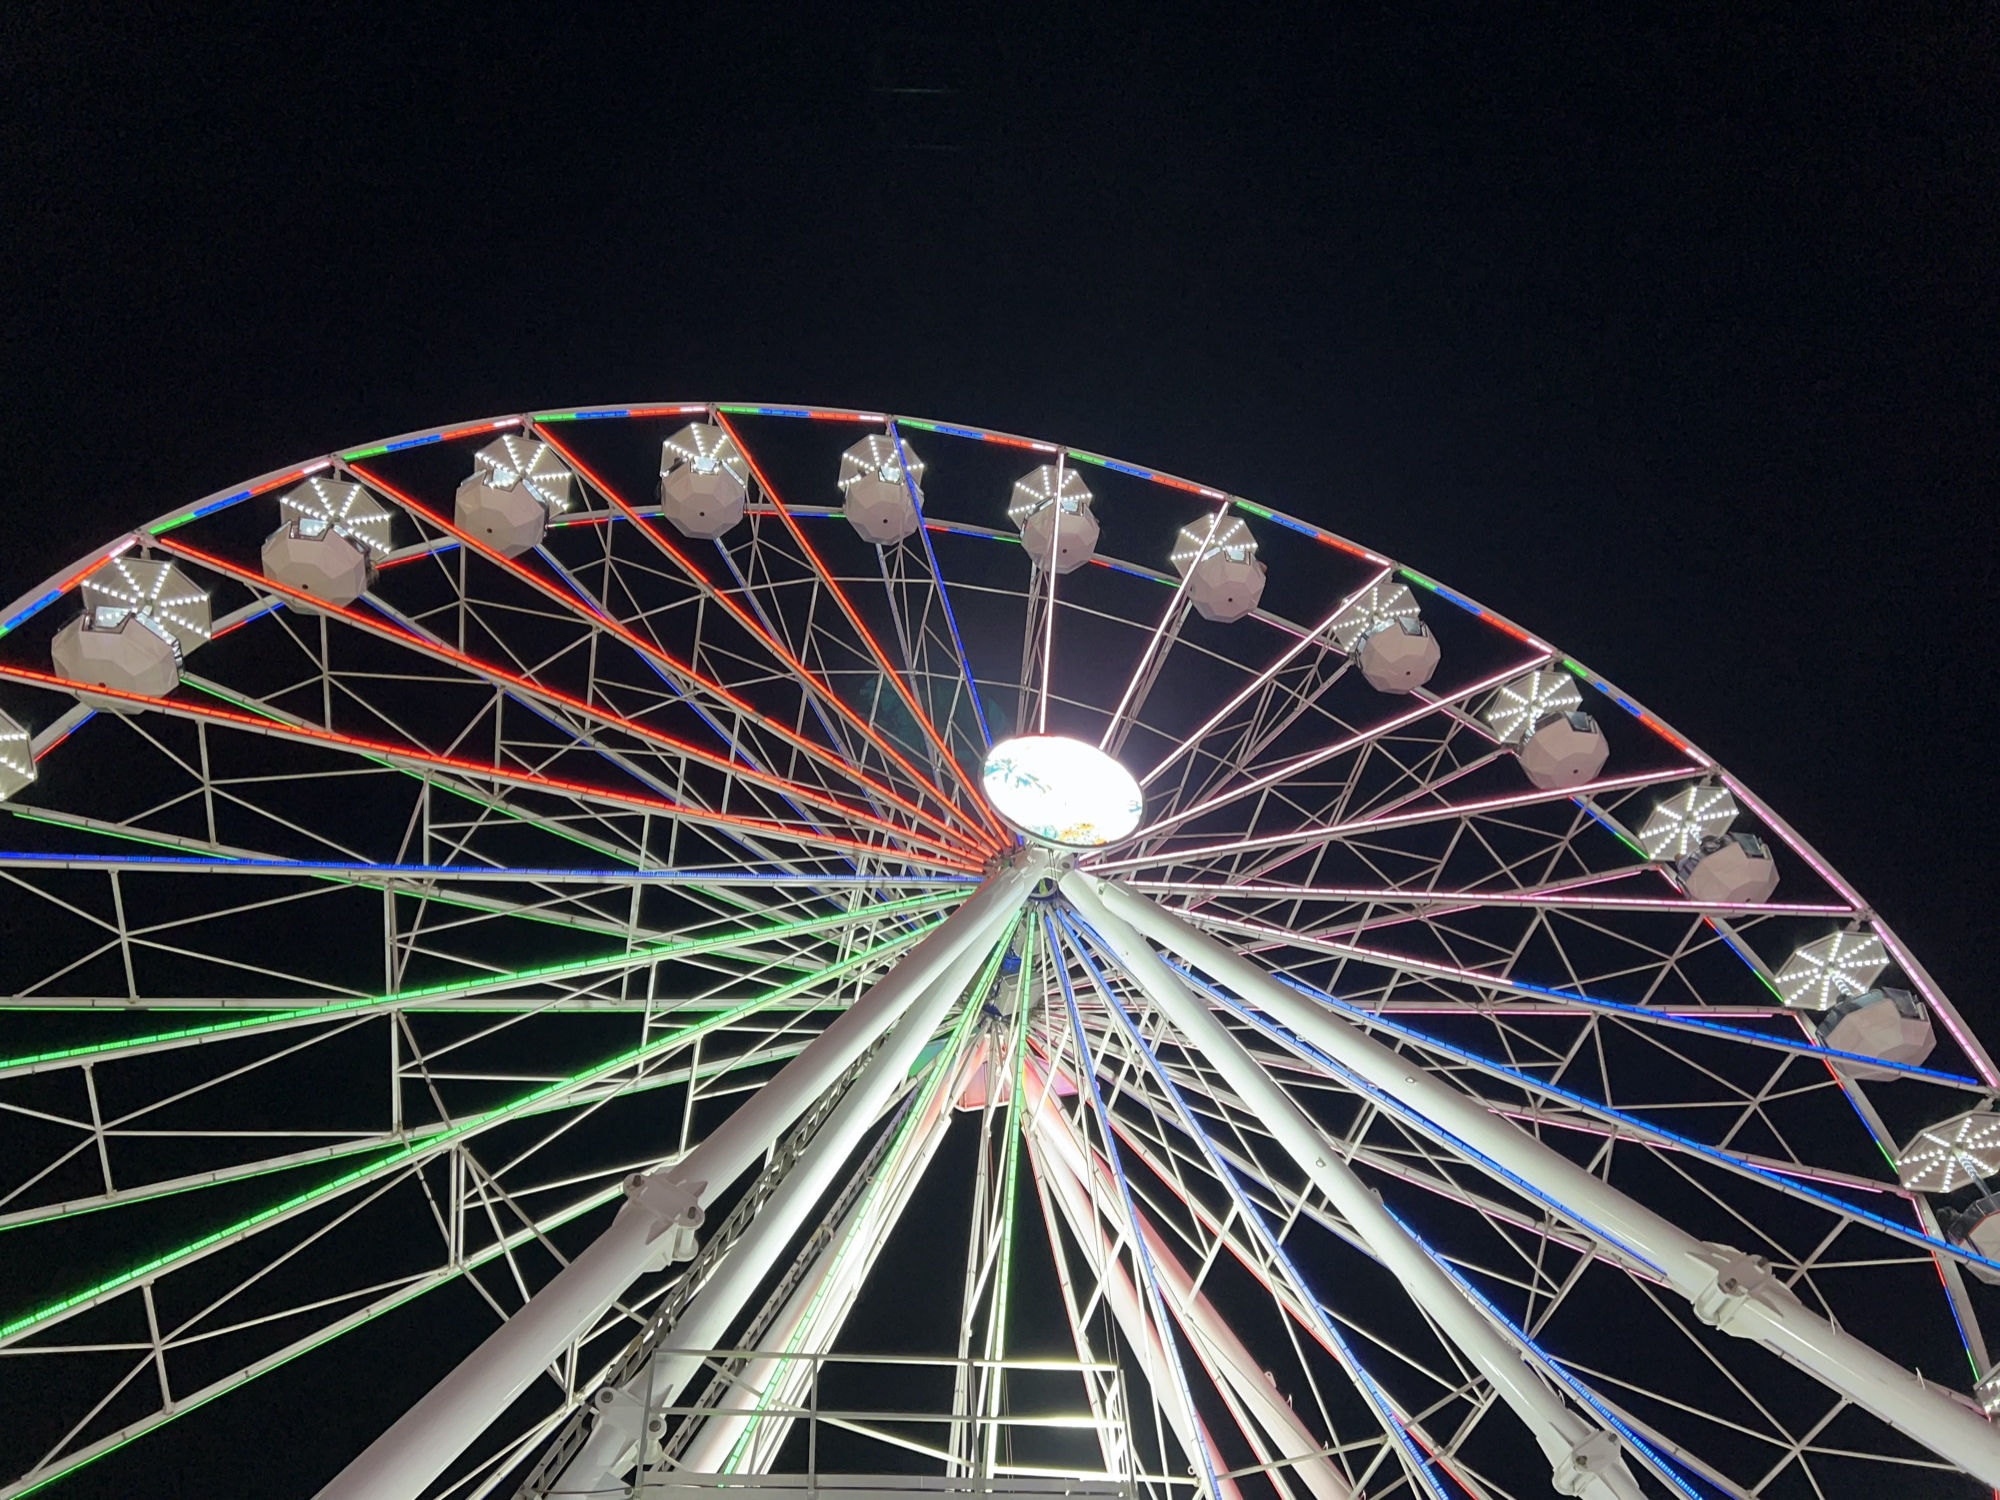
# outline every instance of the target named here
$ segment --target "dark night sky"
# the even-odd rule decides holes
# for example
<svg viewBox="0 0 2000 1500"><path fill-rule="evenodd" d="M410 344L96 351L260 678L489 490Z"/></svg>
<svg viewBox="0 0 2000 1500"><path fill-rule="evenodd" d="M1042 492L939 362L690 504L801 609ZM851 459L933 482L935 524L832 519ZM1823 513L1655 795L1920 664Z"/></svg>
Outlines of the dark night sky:
<svg viewBox="0 0 2000 1500"><path fill-rule="evenodd" d="M164 7L15 4L0 25L4 174L4 598L124 525L279 464L419 426L546 405L663 398L761 398L882 408L1030 432L1180 472L1330 524L1507 611L1634 692L1761 790L1903 930L1976 1024L2000 1034L1986 960L2000 789L1991 748L2000 309L2000 72L1990 11L1901 6L1895 25L1705 17L1668 26L1582 16L1513 33L1371 7L1321 35L1265 24L1042 16L941 31L916 10L727 13L659 6L645 25L603 26L592 9L324 24L273 6L252 26L191 31Z"/></svg>

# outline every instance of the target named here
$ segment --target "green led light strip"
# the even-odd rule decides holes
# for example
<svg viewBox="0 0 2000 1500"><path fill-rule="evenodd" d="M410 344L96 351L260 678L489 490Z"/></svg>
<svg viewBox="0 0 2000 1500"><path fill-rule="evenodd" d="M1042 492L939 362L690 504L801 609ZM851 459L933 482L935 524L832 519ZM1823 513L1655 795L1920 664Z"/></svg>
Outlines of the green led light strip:
<svg viewBox="0 0 2000 1500"><path fill-rule="evenodd" d="M463 1266L384 1298L337 1321L334 1325L275 1353L265 1360L180 1400L176 1404L127 1429L97 1452L86 1454L16 1493L21 1497L32 1494L243 1385L285 1365L348 1332L389 1313L417 1297L483 1265L539 1235L545 1235L614 1199L623 1190L620 1184L596 1192L536 1224L518 1230L466 1259Z"/></svg>
<svg viewBox="0 0 2000 1500"><path fill-rule="evenodd" d="M616 954L523 969L482 979L443 982L376 996L285 1010L235 1021L217 1022L134 1038L67 1048L0 1061L0 1074L224 1034L310 1022L414 1003L441 996L466 997L531 981L605 972L742 946L770 939L816 932L870 918L926 909L964 899L963 891L919 895L839 913L667 943Z"/></svg>
<svg viewBox="0 0 2000 1500"><path fill-rule="evenodd" d="M793 981L692 1026L627 1051L582 1072L528 1092L513 1101L450 1126L426 1140L403 1146L382 1160L358 1168L111 1277L91 1287L0 1325L0 1340L8 1340L88 1306L113 1293L200 1256L205 1251L248 1236L260 1228L340 1192L406 1166L411 1166L464 1136L530 1110L553 1097L662 1052L680 1046L811 985L832 979L914 942L943 923L942 919L867 949L811 975Z"/></svg>
<svg viewBox="0 0 2000 1500"><path fill-rule="evenodd" d="M406 889L400 892L408 898L464 910L478 911L494 917L506 917L576 930L576 925L546 913L529 910L512 910L485 904L466 897ZM202 848L197 841L179 841L153 837L126 829L87 827L80 830L88 835L187 853L190 846ZM329 885L376 890L385 888L386 882L301 869L298 878L318 881ZM9 806L5 810L26 821L76 831L81 826L61 818L37 814L24 808ZM206 851L220 863L230 861L234 856ZM145 873L143 869L136 869L131 873Z"/></svg>
<svg viewBox="0 0 2000 1500"><path fill-rule="evenodd" d="M29 1228L77 1216L290 1171L299 1171L342 1157L392 1149L395 1143L379 1136L295 1154L295 1159L269 1164L251 1163L229 1171L204 1175L194 1180L178 1180L119 1189L114 1197L58 1207L48 1213L0 1224L0 1233ZM663 1073L634 1081L619 1091L624 1097L681 1082L699 1083L744 1066L789 1059L803 1049L803 1042L786 1048L767 1048L750 1057L725 1059L705 1065L684 1079L681 1074ZM399 1132L407 1140L422 1141L451 1126L440 1122ZM563 1096L526 1109L524 1117L570 1107L571 1100Z"/></svg>

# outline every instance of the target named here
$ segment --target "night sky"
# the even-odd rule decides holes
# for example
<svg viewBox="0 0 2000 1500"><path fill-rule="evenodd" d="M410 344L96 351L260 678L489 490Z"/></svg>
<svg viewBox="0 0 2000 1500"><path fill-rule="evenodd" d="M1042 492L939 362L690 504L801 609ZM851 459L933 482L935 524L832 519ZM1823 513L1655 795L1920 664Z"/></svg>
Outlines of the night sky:
<svg viewBox="0 0 2000 1500"><path fill-rule="evenodd" d="M1989 968L2000 784L1991 750L2000 320L2000 32L1974 8L1901 7L1895 26L1703 16L1669 28L1586 15L1512 32L1370 8L1315 34L1247 15L1227 23L1048 13L985 29L900 11L654 9L638 27L563 8L328 24L273 6L254 24L193 31L164 8L16 4L0 22L4 163L3 599L125 526L249 475L412 428L544 406L709 397L862 406L1031 433L1180 473L1327 524L1501 609L1626 687L1759 789L1891 919L1988 1039L2000 1034Z"/></svg>

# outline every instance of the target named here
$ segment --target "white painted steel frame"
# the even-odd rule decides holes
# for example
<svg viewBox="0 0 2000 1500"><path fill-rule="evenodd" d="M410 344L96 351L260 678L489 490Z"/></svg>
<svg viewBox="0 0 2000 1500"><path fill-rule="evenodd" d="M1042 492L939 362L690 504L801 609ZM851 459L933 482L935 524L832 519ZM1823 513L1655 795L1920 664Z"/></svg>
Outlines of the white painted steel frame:
<svg viewBox="0 0 2000 1500"><path fill-rule="evenodd" d="M939 928L827 1027L765 1087L674 1166L628 1183L628 1201L604 1233L516 1312L475 1352L319 1492L327 1500L358 1500L417 1495L662 1253L659 1241L676 1227L647 1201L655 1185L693 1211L688 1228L700 1226L700 1210L768 1149L787 1125L887 1032L894 1040L867 1075L875 1085L846 1102L835 1117L851 1146L907 1070L956 992L945 982L989 946L1041 872L1041 861L1032 855L1000 870ZM906 1011L922 1024L897 1028ZM831 1145L814 1160L836 1159Z"/></svg>
<svg viewBox="0 0 2000 1500"><path fill-rule="evenodd" d="M117 1156L126 1141L181 1137L155 1125L169 1101L120 1106L99 1088L100 1075L144 1056L190 1063L223 1053L220 1041L258 1042L270 1049L256 1067L280 1068L289 1058L312 1057L358 1035L358 1022L331 1023L301 1011L296 984L305 965L277 955L233 972L264 992L174 994L172 1000L251 1013L242 1030L107 1042L101 1052L0 1062L0 1077L75 1079L82 1090L74 1111L31 1112L0 1099L16 1118L71 1131L73 1142L43 1175L88 1161L100 1189L52 1200L0 1202L0 1228L59 1222L70 1216L393 1148L401 1154L0 1337L25 1351L70 1319L136 1294L149 1321L145 1339L121 1346L135 1357L128 1380L156 1381L163 1405L140 1431L240 1382L235 1376L188 1392L173 1383L171 1356L195 1326L164 1324L156 1312L154 1283L209 1260L220 1249L304 1235L273 1263L337 1229L393 1189L415 1184L432 1202L453 1259L421 1278L381 1289L361 1306L379 1311L463 1274L511 1328L530 1329L587 1271L563 1272L531 1299L538 1273L523 1259L563 1223L609 1201L602 1177L538 1184L525 1198L514 1171L538 1146L498 1146L502 1126L537 1118L551 1122L542 1144L653 1089L683 1089L681 1150L642 1155L633 1171L707 1147L691 1128L697 1095L708 1103L746 1096L744 1129L768 1144L784 1128L771 1098L772 1068L816 1055L824 988L788 978L836 972L828 956L875 953L874 966L909 945L910 924L930 913L911 907L885 916L865 903L930 890L966 889L991 845L963 807L938 789L962 768L953 757L980 752L955 720L969 700L986 739L978 676L967 656L929 528L907 549L875 549L895 653L857 637L862 619L847 595L867 578L834 572L805 544L798 520L820 514L781 503L763 486L746 539L719 548L730 578L710 583L650 524L654 508L622 502L592 473L583 486L586 505L554 531L533 560L554 578L509 565L425 519L435 510L410 497L406 511L435 533L390 557L381 595L362 602L373 613L295 620L287 606L304 602L169 534L177 515L89 555L65 574L0 611L0 637L64 589L88 566L143 543L250 593L250 601L218 614L219 633L251 626L279 634L309 665L294 682L248 699L223 674L188 671L175 701L117 725L79 705L66 708L34 735L37 756L54 755L73 735L118 740L186 776L186 791L144 809L98 818L60 808L35 809L42 823L82 838L141 834L170 851L162 856L0 850L0 880L27 899L97 928L98 947L67 969L20 976L15 1004L88 1011L129 1009L153 999L139 978L153 957L202 953L202 938L187 922L146 913L148 879L199 877L218 893L201 918L217 926L289 905L312 911L344 892L378 896L383 913L382 976L373 988L319 974L320 995L372 1002L356 1011L384 1016L394 1118L389 1131L266 1130L273 1155L247 1165L132 1183ZM1645 807L1643 789L1708 770L1708 760L1573 662L1570 668L1661 734L1681 758L1606 775L1589 787L1563 794L1496 791L1478 778L1506 762L1475 717L1478 694L1496 678L1491 670L1445 685L1397 709L1347 718L1345 658L1325 648L1325 626L1298 626L1260 610L1236 639L1278 642L1276 656L1235 655L1186 630L1185 582L1142 564L1117 563L1117 571L1168 588L1164 610L1100 603L1089 572L1065 583L1057 633L1055 578L1028 587L1023 622L1022 718L1087 728L1101 743L1132 737L1158 814L1137 843L1088 862L1099 874L1129 873L1134 887L1190 902L1189 915L1208 932L1229 932L1237 979L1325 959L1300 977L1340 976L1344 995L1422 1028L1427 1018L1476 1014L1491 1019L1489 1050L1506 1050L1480 1073L1495 1096L1474 1106L1496 1139L1527 1141L1521 1176L1559 1204L1590 1183L1595 1194L1627 1200L1597 1175L1561 1176L1514 1120L1537 1132L1606 1130L1665 1159L1681 1149L1663 1132L1633 1128L1613 1104L1631 1107L1623 1081L1603 1062L1604 1109L1570 1106L1546 1091L1525 1104L1538 1079L1584 1067L1604 1035L1643 1035L1676 1065L1701 1066L1698 1043L1762 1054L1769 1060L1763 1084L1715 1080L1716 1102L1757 1118L1769 1113L1795 1061L1809 1063L1824 1049L1743 1029L1719 1042L1708 1021L1725 1014L1748 1025L1784 1011L1742 1002L1712 1007L1706 995L1651 1007L1653 990L1683 980L1704 942L1728 946L1769 978L1753 949L1762 923L1854 919L1881 932L1901 972L1924 996L1979 1078L1930 1071L1939 1085L1971 1093L1995 1077L1990 1059L1917 963L1872 911L1766 807L1725 776L1740 804L1819 880L1832 898L1693 909L1643 864L1580 869L1559 866L1585 837L1627 836ZM1505 1190L1483 1199L1452 1168L1468 1139L1438 1124L1304 1025L1294 1028L1340 1066L1223 1023L1169 969L1121 944L1113 921L1092 922L1115 960L1113 981L1065 1022L1057 1015L1072 959L1089 974L1087 938L1069 954L1052 951L1023 1005L1021 1041L1036 1048L1069 1045L1090 1055L1109 1100L1152 1111L1162 1128L1187 1134L1196 1149L1167 1150L1158 1141L1110 1145L1131 1126L1107 1106L1100 1116L1107 1147L1131 1153L1132 1196L1107 1212L1118 1191L1053 1146L1056 1117L1046 1092L1033 1116L1005 1127L989 1096L981 1131L1022 1133L1027 1160L1047 1169L1034 1186L1046 1210L1053 1210L1100 1266L1130 1256L1157 1273L1129 1289L1141 1358L1150 1346L1157 1371L1169 1364L1177 1328L1260 1463L1284 1448L1289 1463L1268 1467L1274 1484L1302 1483L1319 1500L1349 1483L1292 1441L1302 1437L1246 1383L1226 1329L1204 1323L1199 1257L1225 1246L1246 1264L1283 1258L1283 1245L1259 1235L1263 1213L1324 1223L1337 1237L1370 1216L1351 1178L1339 1189L1356 1213L1332 1212L1316 1197L1286 1204L1282 1189L1255 1183L1254 1128L1239 1113L1253 1096L1270 1120L1300 1120L1298 1101L1328 1089L1378 1091L1374 1116L1428 1146L1404 1143L1361 1122L1342 1137L1312 1126L1340 1155L1384 1180L1508 1223L1519 1243L1575 1255L1575 1232L1519 1221ZM214 758L236 736L331 729L343 713L371 715L422 755L357 756L353 773L421 788L396 857L372 857L332 827L290 826L327 857L308 862L219 835L232 806L281 817L285 776L231 771ZM1722 1299L1723 1320L1752 1325L1761 1340L1989 1478L1991 1437L1969 1408L1934 1387L1910 1396L1910 1381L1881 1358L1812 1333L1806 1318L1754 1300ZM536 1014L601 1013L640 1019L640 1050L591 1074L510 1070L481 1060L483 1041ZM948 720L927 750L930 788L900 775L867 718L850 713L834 680L845 649L915 707L926 684L949 681ZM1496 1389L1531 1414L1612 1414L1727 1492L1739 1488L1626 1406L1606 1403L1608 1372L1591 1384L1548 1362L1538 1349L1521 1350L1576 1406L1550 1386L1507 1380L1488 1357L1485 1402ZM1577 1209L1639 1286L1667 1282L1700 1297L1713 1264L1632 1209L1618 1220ZM514 923L576 938L624 944L595 965L578 965L525 993L520 976L478 973L483 938ZM642 954L646 889L686 893L719 932L713 950L686 949L684 993L659 994L659 965ZM1243 1226L1213 1226L1209 1251L1195 1250L1195 1271L1185 1271L1162 1219L1181 1174L1206 1169L1238 1195ZM1154 1058L1121 1008L1119 986L1129 982L1164 1014L1207 1017L1213 1048L1200 1047L1210 1066ZM1134 650L1115 706L1081 697L1066 684L1057 642L1124 632ZM1150 720L1153 690L1170 658L1177 665L1211 663L1233 673L1222 708L1193 723ZM1479 1315L1481 1302L1452 1260L1384 1224L1355 1242ZM701 787L651 727L654 716L682 712L707 722L720 753L776 769L725 773L725 785ZM668 849L699 848L685 836L696 825L755 807L789 824L781 836L738 825L733 837L743 865L676 868L652 840L663 829ZM479 684L491 708L446 725L446 743L390 700L390 684ZM593 869L509 868L486 860L484 840L498 827L530 829L588 850ZM530 1087L514 1104L471 1114L442 1108L441 1123L404 1128L404 1089ZM800 851L835 825L880 826L901 819L908 845L853 867ZM580 756L689 811L641 810L595 789L550 794L551 781ZM1936 1248L1938 1217L1920 1196L1909 1266L1935 1260L1982 1361L1984 1345L1956 1259ZM1394 1053L1370 1042L1396 1069L1470 1101L1412 1061L1420 1053L1463 1085L1474 1076L1416 1029ZM384 487L366 452L334 456L210 499L232 505L302 474L334 468ZM729 690L754 681L787 680L801 689L787 719L730 706ZM1360 590L1398 575L1434 589L1376 554L1288 521L1364 569L1343 585ZM581 1347L517 1364L532 1382L547 1369L569 1398L589 1391ZM541 413L452 429L468 441L511 429L562 440L570 413ZM612 1339L633 1323L610 1291L606 1308L567 1316L573 1334ZM1735 1145L1729 1135L1722 1149L1742 1171L1797 1171L1810 1164L1785 1145L1777 1155ZM1496 1307L1457 1326L1458 1347L1508 1345L1512 1324ZM1584 996L1623 974L1641 975L1650 1009L1606 1009ZM1384 1402L1391 1439L1406 1425L1426 1435L1412 1483L1464 1434L1441 1437ZM1504 634L1515 653L1545 663L1558 655L1545 644L1457 596L1446 596ZM1216 523L1234 498L1123 466L1144 481L1177 489ZM1562 1277L1537 1267L1518 1278L1529 1305L1554 1315ZM1312 1007L1284 983L1250 994L1197 958L1195 964L1272 1016L1281 1002ZM943 428L976 441L1005 441L1061 465L1104 462L1058 446ZM985 544L1006 530L955 520L929 522L952 547ZM1887 1135L1865 1091L1837 1079L1818 1087L1850 1101L1870 1134ZM434 973L439 963L476 971L419 997L405 991L408 975ZM350 629L401 656L347 665L340 656ZM1324 1312L1299 1277L1272 1290L1307 1321ZM98 959L110 960L117 983L97 994L66 980ZM449 596L441 602L389 601L422 571ZM1206 1138L1216 1120L1182 1110L1177 1089L1220 1111L1235 1139ZM1530 941L1556 943L1557 968L1516 974ZM1804 1465L1818 1428L1794 1435L1775 1452L1772 1463ZM1627 946L1631 962L1587 956L1560 933ZM106 907L61 894L57 877L102 882ZM1025 591L960 579L950 585L983 603L990 596L1020 602ZM188 1097L222 1092L234 1073L190 1070ZM201 810L203 836L159 826L178 805ZM1480 878L1455 886L1444 876L1468 849L1482 856ZM1411 873L1417 836L1448 829L1450 841ZM647 409L641 416L721 417L706 403ZM1826 1176L1849 1190L1896 1193L1854 1171ZM730 912L769 925L767 934L721 933ZM656 608L647 593L671 586L686 593L686 605ZM113 1438L95 1435L60 1463L108 1451ZM533 623L518 636L479 633L501 618ZM1679 933L1641 935L1656 919L1695 919ZM968 1259L966 1302L992 1294ZM227 722L206 700L262 719L261 726ZM995 1390L966 1406L970 1421L992 1416ZM484 1263L507 1273L497 1290L469 1273ZM1069 1313L1081 1353L1089 1338L1082 1303ZM963 854L969 865L952 874L923 856ZM479 1459L482 1494L506 1471ZM781 1235L740 1265L770 1264ZM235 878L252 878L277 894L241 893ZM1082 1188L1091 1208L1087 1235L1072 1190ZM434 757L477 756L470 769L444 767ZM321 1228L313 1215L345 1202L340 1218ZM1504 933L1487 922L1497 912L1519 918ZM438 1031L440 1021L464 1016L463 1034ZM32 1470L10 1493L61 1469ZM1115 886L1102 899L1114 906L1133 899ZM1528 852L1505 847L1508 838L1540 841ZM328 1329L355 1326L360 1313L343 1314ZM1473 1494L1492 1480L1460 1474ZM245 1366L243 1379L287 1351ZM523 1453L525 1438L507 1439L506 1452ZM482 1244L473 1227L486 1222L491 1241Z"/></svg>
<svg viewBox="0 0 2000 1500"><path fill-rule="evenodd" d="M1071 874L1063 881L1066 895L1121 920L1204 970L1383 1094L1408 1105L1419 1128L1473 1148L1504 1170L1542 1191L1553 1208L1585 1231L1658 1268L1673 1288L1698 1307L1713 1302L1717 1327L1770 1349L1985 1481L2000 1487L2000 1435L1984 1417L1809 1310L1779 1283L1749 1284L1734 1292L1728 1280L1740 1251L1702 1243L1538 1141L1495 1117L1492 1111L1298 994L1196 928L1144 899ZM1181 1013L1214 1023L1207 1010L1182 1004Z"/></svg>

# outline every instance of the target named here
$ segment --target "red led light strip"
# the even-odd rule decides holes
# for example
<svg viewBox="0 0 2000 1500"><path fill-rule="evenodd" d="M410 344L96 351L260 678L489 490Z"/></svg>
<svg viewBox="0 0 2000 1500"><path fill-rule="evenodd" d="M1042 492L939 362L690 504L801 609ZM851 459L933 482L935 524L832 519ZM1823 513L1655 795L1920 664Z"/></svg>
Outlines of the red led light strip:
<svg viewBox="0 0 2000 1500"><path fill-rule="evenodd" d="M538 429L539 435L686 574L693 583L772 652L885 755L955 816L962 815L957 804L887 739L816 676L805 663L769 633L743 605L713 585L704 573L657 527L630 505L614 488L553 435ZM972 837L988 851L997 853L1002 846L975 825L970 830Z"/></svg>
<svg viewBox="0 0 2000 1500"><path fill-rule="evenodd" d="M637 651L712 694L805 754L858 783L948 838L963 840L963 833L841 759L835 751L815 744L755 709L741 698L607 616L582 612L574 596L460 529L420 501L357 465L348 465L350 473L395 500L411 514L426 521L511 574L593 628L604 628Z"/></svg>
<svg viewBox="0 0 2000 1500"><path fill-rule="evenodd" d="M746 765L640 723L437 642L430 641L388 621L321 600L255 572L179 542L162 538L157 547L236 580L253 589L272 592L341 620L365 632L433 658L448 661L486 677L509 684L534 697L560 705L593 720L606 723L683 756L739 776L855 822L870 825L893 837L908 839L948 858L963 858L968 851L961 845L947 845L887 821L863 807L846 803L826 793Z"/></svg>
<svg viewBox="0 0 2000 1500"><path fill-rule="evenodd" d="M890 681L938 754L971 796L975 812L991 833L1004 839L1008 837L973 782L964 773L929 716L832 575L725 414L718 410L715 418L730 437L772 505L856 632L861 636L886 678Z"/></svg>
<svg viewBox="0 0 2000 1500"><path fill-rule="evenodd" d="M192 703L99 686L25 668L0 666L0 678L71 694L107 698L183 718L223 724L278 738L329 746L426 768L455 772L526 789L587 798L726 829L773 836L896 861L940 866L977 874L980 866L965 860L911 854L904 850L772 820L721 814L669 801L487 764L419 749Z"/></svg>

